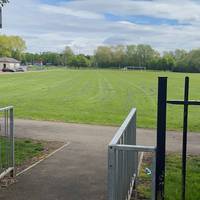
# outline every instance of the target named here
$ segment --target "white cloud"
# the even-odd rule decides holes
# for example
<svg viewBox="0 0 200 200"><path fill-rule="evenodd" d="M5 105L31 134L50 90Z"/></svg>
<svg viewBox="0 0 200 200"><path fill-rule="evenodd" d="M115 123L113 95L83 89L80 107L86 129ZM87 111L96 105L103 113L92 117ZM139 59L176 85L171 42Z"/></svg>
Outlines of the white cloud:
<svg viewBox="0 0 200 200"><path fill-rule="evenodd" d="M59 6L45 5L41 5L40 8L41 11L51 14L58 14L70 16L86 19L102 19L103 17L103 16L92 12L81 10L73 11L75 10L64 7Z"/></svg>
<svg viewBox="0 0 200 200"><path fill-rule="evenodd" d="M131 44L146 43L151 45L159 50L172 50L176 48L183 48L188 49L200 47L200 38L199 34L200 28L200 4L195 1L186 0L180 1L170 0L166 1L160 0L151 1L115 0L79 0L59 3L55 5L50 5L42 3L38 0L14 0L4 8L4 17L3 21L4 27L1 33L19 35L26 40L29 51L37 52L46 51L61 51L67 45L71 46L77 53L92 53L96 46L103 44L109 44L114 45L118 43L125 44ZM111 13L117 15L138 15L177 20L180 24L178 25L163 24L159 25L147 24L136 24L130 21L125 20L115 21L109 21L104 17L104 13Z"/></svg>

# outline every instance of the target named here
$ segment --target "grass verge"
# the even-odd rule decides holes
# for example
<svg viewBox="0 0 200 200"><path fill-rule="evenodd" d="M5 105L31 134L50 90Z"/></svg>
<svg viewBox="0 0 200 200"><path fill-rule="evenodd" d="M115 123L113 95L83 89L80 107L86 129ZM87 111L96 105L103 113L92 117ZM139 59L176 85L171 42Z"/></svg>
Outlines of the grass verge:
<svg viewBox="0 0 200 200"><path fill-rule="evenodd" d="M166 165L166 172L165 197L166 200L180 200L181 198L181 156L176 154L170 154L167 156ZM199 200L200 198L200 156L196 156L195 155L191 156L188 156L187 161L187 184L186 199L191 200ZM151 176L146 174L146 168L150 168L151 162L151 155L147 154L146 154L144 158L140 173L139 184L137 188L138 194L138 199L143 200L150 199L151 193L150 187L151 185Z"/></svg>
<svg viewBox="0 0 200 200"><path fill-rule="evenodd" d="M16 172L20 172L21 171L30 165L47 156L47 155L61 146L64 144L61 142L52 142L40 141L28 139L15 139L15 160ZM9 143L9 141L2 137L0 137L1 159L1 166L3 166L3 167L7 165L6 160L7 157L5 151L6 153L6 147L9 151L10 146Z"/></svg>

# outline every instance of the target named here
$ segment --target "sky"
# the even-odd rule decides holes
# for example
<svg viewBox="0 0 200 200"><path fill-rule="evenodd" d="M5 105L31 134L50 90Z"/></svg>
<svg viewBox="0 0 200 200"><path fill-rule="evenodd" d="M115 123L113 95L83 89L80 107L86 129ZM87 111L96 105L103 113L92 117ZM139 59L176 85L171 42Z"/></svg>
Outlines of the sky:
<svg viewBox="0 0 200 200"><path fill-rule="evenodd" d="M65 46L69 46L73 49L75 53L93 54L94 50L101 45L118 45L141 44L148 44L159 51L167 51L182 48L187 50L200 47L200 0L110 0L10 0L10 3L3 8L3 29L0 30L1 34L14 35L19 35L27 42L27 51L34 52L52 51L57 52L61 52Z"/></svg>

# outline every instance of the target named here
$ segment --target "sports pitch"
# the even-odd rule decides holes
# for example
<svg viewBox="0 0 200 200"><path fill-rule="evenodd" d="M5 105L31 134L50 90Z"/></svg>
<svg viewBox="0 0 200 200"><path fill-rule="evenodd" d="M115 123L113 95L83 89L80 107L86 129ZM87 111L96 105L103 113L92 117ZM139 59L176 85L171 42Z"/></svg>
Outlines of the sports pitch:
<svg viewBox="0 0 200 200"><path fill-rule="evenodd" d="M61 69L55 70L36 72L5 74L0 75L0 106L14 105L15 109L15 118L58 121L78 123L112 125L118 125L122 123L132 107L136 107L138 114L138 127L149 128L156 128L157 95L157 76L165 76L169 77L168 82L168 99L183 99L183 94L184 78L186 75L190 77L190 99L200 99L200 74L189 74L166 72L130 71L108 70L72 70ZM175 130L180 130L182 125L183 115L183 111L182 106L174 106L170 105L168 108L168 129ZM195 132L200 132L200 107L190 107L189 118L190 130Z"/></svg>

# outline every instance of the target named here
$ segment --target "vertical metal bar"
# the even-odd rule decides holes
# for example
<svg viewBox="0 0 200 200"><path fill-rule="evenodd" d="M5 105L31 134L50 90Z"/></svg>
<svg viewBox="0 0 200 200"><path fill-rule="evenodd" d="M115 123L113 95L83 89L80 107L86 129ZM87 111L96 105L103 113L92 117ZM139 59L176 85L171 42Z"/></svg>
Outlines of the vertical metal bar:
<svg viewBox="0 0 200 200"><path fill-rule="evenodd" d="M120 180L118 184L119 187L118 188L120 192L119 197L120 200L124 199L123 198L123 192L122 187L123 183L122 185L123 181L122 179L123 179L122 175L123 159L122 153L123 153L120 149L119 151L119 173L118 177L119 175L119 180Z"/></svg>
<svg viewBox="0 0 200 200"><path fill-rule="evenodd" d="M166 142L166 124L167 100L167 77L159 77L158 84L158 98L157 125L157 147L156 166L156 189L155 194L156 200L164 200L164 190L165 170L165 162Z"/></svg>
<svg viewBox="0 0 200 200"><path fill-rule="evenodd" d="M11 173L11 177L14 177L15 175L15 153L14 138L14 111L12 107L10 110L10 130L11 146L11 153L10 151L11 155L11 164L13 168L13 171Z"/></svg>
<svg viewBox="0 0 200 200"><path fill-rule="evenodd" d="M185 79L185 83L184 100L184 111L183 128L183 136L182 153L182 200L185 200L186 181L186 167L187 151L187 140L188 124L188 106L189 90L189 77L186 77Z"/></svg>
<svg viewBox="0 0 200 200"><path fill-rule="evenodd" d="M119 200L119 188L118 190L119 185L120 184L118 184L120 180L119 177L119 152L117 149L115 154L116 156L116 162L115 175L116 187L115 185L116 189L116 197L115 195L116 200Z"/></svg>
<svg viewBox="0 0 200 200"><path fill-rule="evenodd" d="M2 146L3 142L2 141L3 139L1 138L3 138L1 134L2 129L1 131L2 127L2 122L0 121L0 138L1 136L0 141L0 174L2 171L2 167L3 169L2 162L3 162L2 155ZM0 118L0 119L4 117L1 116L2 115L0 111Z"/></svg>
<svg viewBox="0 0 200 200"><path fill-rule="evenodd" d="M115 179L115 151L114 147L110 146L108 148L108 199L111 200L115 200L115 184L116 186Z"/></svg>
<svg viewBox="0 0 200 200"><path fill-rule="evenodd" d="M152 162L152 183L151 187L152 193L152 200L155 200L155 175L156 161L156 152L153 153Z"/></svg>
<svg viewBox="0 0 200 200"><path fill-rule="evenodd" d="M2 7L0 5L0 30L2 27Z"/></svg>
<svg viewBox="0 0 200 200"><path fill-rule="evenodd" d="M138 163L138 154L137 153L133 151L133 163L134 161L133 170L135 170L131 173L135 173L132 175L135 175L137 179L137 169L138 165L137 167ZM136 145L136 117L137 117L135 112L135 115L133 117L133 131L132 135L133 133L133 138L132 145ZM136 180L135 183L136 185Z"/></svg>

